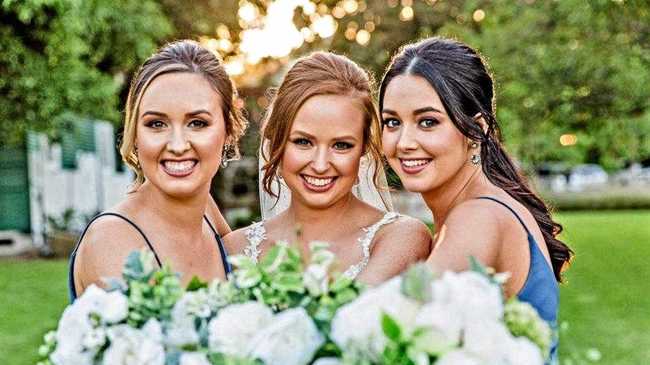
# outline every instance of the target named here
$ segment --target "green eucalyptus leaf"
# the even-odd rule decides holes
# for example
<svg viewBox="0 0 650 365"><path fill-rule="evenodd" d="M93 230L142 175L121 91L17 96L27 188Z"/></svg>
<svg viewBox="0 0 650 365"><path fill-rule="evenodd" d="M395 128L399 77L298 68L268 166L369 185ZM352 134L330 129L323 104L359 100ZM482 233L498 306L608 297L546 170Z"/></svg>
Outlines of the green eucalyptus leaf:
<svg viewBox="0 0 650 365"><path fill-rule="evenodd" d="M402 333L401 334L401 329L399 325L391 316L386 313L382 313L381 318L381 324L383 332L387 338L393 341L398 342L400 341Z"/></svg>
<svg viewBox="0 0 650 365"><path fill-rule="evenodd" d="M206 288L208 287L208 283L200 279L195 274L190 281L187 286L186 291L190 292L191 291L196 291L202 288Z"/></svg>

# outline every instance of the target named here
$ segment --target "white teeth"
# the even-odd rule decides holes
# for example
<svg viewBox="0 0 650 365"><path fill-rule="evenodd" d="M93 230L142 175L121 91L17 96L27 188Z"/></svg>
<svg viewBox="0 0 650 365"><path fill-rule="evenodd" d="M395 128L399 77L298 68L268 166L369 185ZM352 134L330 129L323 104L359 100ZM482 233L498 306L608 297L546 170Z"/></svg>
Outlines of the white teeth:
<svg viewBox="0 0 650 365"><path fill-rule="evenodd" d="M305 180L310 184L316 186L323 186L327 185L333 181L333 178L317 178L308 176L304 176Z"/></svg>
<svg viewBox="0 0 650 365"><path fill-rule="evenodd" d="M164 164L165 169L166 169L172 172L186 172L192 169L196 163L195 161L187 160L185 161L165 161Z"/></svg>
<svg viewBox="0 0 650 365"><path fill-rule="evenodd" d="M407 167L412 167L421 166L426 164L429 163L430 160L424 159L422 160L402 160L402 164L406 166Z"/></svg>

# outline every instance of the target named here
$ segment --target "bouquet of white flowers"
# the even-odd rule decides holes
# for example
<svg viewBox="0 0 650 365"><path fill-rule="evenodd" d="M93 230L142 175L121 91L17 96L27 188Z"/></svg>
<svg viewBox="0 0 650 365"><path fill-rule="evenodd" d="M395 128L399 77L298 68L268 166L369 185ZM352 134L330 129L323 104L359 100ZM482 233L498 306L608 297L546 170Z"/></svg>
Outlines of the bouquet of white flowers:
<svg viewBox="0 0 650 365"><path fill-rule="evenodd" d="M331 273L334 256L323 242L312 242L309 264L304 265L297 249L282 243L275 245L258 265L244 255L229 258L236 268L227 282L214 281L208 285L195 278L185 290L169 266L156 270L150 252L133 252L127 260L123 273L124 282L112 281L108 291L92 286L64 311L56 331L48 333L39 351L43 358L40 364L57 365L81 364L140 365L244 365L425 364L542 364L550 342L550 329L531 307L515 301L504 303L499 283L477 265L479 272L447 273L436 279L424 266L418 266L378 287L367 290L343 276Z"/></svg>

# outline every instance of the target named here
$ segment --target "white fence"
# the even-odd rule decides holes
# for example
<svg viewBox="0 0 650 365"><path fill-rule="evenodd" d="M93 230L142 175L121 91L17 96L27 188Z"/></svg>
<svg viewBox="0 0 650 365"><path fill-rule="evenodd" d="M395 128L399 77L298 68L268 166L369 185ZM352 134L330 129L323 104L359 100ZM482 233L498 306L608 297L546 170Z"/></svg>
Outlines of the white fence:
<svg viewBox="0 0 650 365"><path fill-rule="evenodd" d="M76 219L72 222L72 228L79 230L83 228L86 219L98 212L110 208L123 198L133 178L130 172L119 173L115 169L115 159L113 129L109 123L95 121L95 139L96 153L77 152L77 169L63 169L62 164L62 150L60 145L50 143L45 135L36 135L36 143L28 151L28 161L30 192L30 217L33 243L38 246L42 245L48 217L61 217L66 210L70 209L74 210Z"/></svg>

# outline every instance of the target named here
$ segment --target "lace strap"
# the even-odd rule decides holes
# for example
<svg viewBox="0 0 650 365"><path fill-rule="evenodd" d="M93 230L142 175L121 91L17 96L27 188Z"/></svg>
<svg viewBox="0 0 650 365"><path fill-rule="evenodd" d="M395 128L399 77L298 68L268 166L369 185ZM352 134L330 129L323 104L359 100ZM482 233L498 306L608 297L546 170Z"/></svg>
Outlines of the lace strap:
<svg viewBox="0 0 650 365"><path fill-rule="evenodd" d="M267 239L266 230L263 224L263 220L252 224L245 232L248 243L244 250L244 254L248 257L252 259L257 264L261 252L259 247L262 242Z"/></svg>
<svg viewBox="0 0 650 365"><path fill-rule="evenodd" d="M362 260L358 263L351 266L342 274L354 280L365 267L366 267L369 261L374 241L373 241L376 234L382 227L395 221L399 218L400 214L396 212L387 212L379 221L370 226L362 229L366 233L358 239L358 241L361 247L363 256Z"/></svg>

